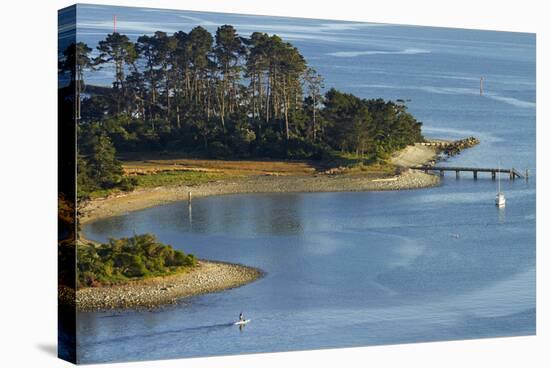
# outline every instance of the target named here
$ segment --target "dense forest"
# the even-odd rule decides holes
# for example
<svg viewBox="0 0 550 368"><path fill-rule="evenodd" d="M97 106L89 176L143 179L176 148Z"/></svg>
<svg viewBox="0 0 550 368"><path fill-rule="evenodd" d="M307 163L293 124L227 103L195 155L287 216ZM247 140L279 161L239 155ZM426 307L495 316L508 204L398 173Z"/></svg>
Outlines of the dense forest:
<svg viewBox="0 0 550 368"><path fill-rule="evenodd" d="M373 99L364 99L332 89L325 92L325 80L307 62L298 49L278 36L255 32L249 38L240 36L232 25L223 25L213 35L199 25L188 33L181 31L170 35L161 31L138 37L134 43L125 34L111 33L98 43L95 50L83 43L72 44L64 51L60 61L60 73L70 79L70 87L75 89L75 110L78 127L78 154L79 186L85 190L118 186L129 189L133 186L131 180L123 177L117 154L129 152L174 152L194 156L237 159L242 158L301 159L322 160L336 154L347 153L370 160L384 158L394 151L414 142L422 141L421 124L407 110L403 103ZM113 70L113 82L111 87L87 85L84 76L99 69Z"/></svg>

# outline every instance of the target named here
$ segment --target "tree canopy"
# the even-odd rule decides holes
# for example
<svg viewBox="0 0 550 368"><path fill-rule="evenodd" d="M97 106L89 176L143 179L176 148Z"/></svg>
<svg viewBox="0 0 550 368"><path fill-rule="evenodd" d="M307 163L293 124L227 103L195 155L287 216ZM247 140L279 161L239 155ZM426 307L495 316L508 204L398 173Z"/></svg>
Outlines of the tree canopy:
<svg viewBox="0 0 550 368"><path fill-rule="evenodd" d="M365 99L333 89L323 93L326 81L309 64L297 48L277 35L255 32L244 38L232 25L222 25L213 35L200 25L187 32L179 31L171 35L161 31L138 37L134 43L128 36L116 32L109 34L97 44L95 54L86 44L71 45L65 54L66 59L77 53L79 72L75 73L60 67L60 71L70 73L74 84L83 86L84 70L89 71L108 67L114 71L112 87L87 86L87 91L76 96L82 105L78 122L79 153L83 164L100 172L103 187L117 183L121 174L113 152L150 152L167 151L222 158L258 157L284 159L322 159L335 152L343 152L375 159L382 158L407 145L422 140L421 125L407 110L403 103L376 99Z"/></svg>

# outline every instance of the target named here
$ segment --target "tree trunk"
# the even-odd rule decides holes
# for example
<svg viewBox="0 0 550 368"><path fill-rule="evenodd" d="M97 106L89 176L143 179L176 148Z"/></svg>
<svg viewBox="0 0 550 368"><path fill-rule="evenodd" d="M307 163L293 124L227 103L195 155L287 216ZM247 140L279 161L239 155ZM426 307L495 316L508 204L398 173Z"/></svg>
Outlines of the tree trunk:
<svg viewBox="0 0 550 368"><path fill-rule="evenodd" d="M288 106L290 102L287 88L286 83L283 83L283 104L285 123L285 135L287 142L289 139L289 127L288 110Z"/></svg>
<svg viewBox="0 0 550 368"><path fill-rule="evenodd" d="M167 111L166 116L167 120L169 120L170 114L170 107L171 109L170 102L170 90L169 79L166 67L164 67L165 81L166 100L167 102Z"/></svg>
<svg viewBox="0 0 550 368"><path fill-rule="evenodd" d="M315 143L316 139L316 97L314 94L313 99L313 140Z"/></svg>

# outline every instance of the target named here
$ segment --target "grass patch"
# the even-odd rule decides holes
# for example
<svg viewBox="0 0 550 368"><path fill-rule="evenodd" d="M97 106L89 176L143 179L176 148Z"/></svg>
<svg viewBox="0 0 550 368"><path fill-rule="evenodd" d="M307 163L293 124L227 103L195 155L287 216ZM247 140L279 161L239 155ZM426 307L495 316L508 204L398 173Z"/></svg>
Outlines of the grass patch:
<svg viewBox="0 0 550 368"><path fill-rule="evenodd" d="M96 191L89 192L89 198L92 199L103 198L108 196L112 194L118 193L122 192L118 189L102 189L98 190L94 190Z"/></svg>
<svg viewBox="0 0 550 368"><path fill-rule="evenodd" d="M331 154L329 158L322 162L320 166L325 169L331 169L340 174L386 174L390 175L394 174L396 169L394 165L390 163L388 159L381 158L374 155L357 155L357 154L334 151Z"/></svg>
<svg viewBox="0 0 550 368"><path fill-rule="evenodd" d="M159 172L155 173L135 176L137 180L137 187L141 187L146 188L162 186L185 185L190 186L202 184L223 179L228 177L228 175L221 173L212 173L193 171L174 170L174 171Z"/></svg>
<svg viewBox="0 0 550 368"><path fill-rule="evenodd" d="M374 155L359 155L334 151L326 160L310 162L288 161L244 161L189 159L178 159L142 162L128 162L124 163L126 173L125 177L133 181L136 189L141 188L151 188L167 186L194 186L216 181L244 177L252 175L278 174L285 175L309 175L333 169L335 174L368 175L393 175L396 171L396 167L387 160L379 158ZM88 196L91 200L125 192L119 188L92 191ZM190 167L183 169L173 169L177 165Z"/></svg>
<svg viewBox="0 0 550 368"><path fill-rule="evenodd" d="M225 179L232 177L236 177L236 175L230 175L223 173L216 173L195 171L175 170L166 171L130 176L136 183L135 188L151 188L163 186L173 186L180 185L193 186L215 181ZM88 194L90 199L104 198L110 195L118 194L125 192L117 188L113 188L111 189L102 189L93 191Z"/></svg>

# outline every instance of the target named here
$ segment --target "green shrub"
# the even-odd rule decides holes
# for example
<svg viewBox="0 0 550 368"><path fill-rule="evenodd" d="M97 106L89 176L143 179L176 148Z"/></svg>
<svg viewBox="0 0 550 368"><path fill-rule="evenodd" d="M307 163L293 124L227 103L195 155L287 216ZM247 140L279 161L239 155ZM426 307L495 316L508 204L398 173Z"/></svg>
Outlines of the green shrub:
<svg viewBox="0 0 550 368"><path fill-rule="evenodd" d="M134 189L138 184L138 182L137 178L133 177L123 177L120 182L118 186L118 188L122 190L123 191L130 191Z"/></svg>
<svg viewBox="0 0 550 368"><path fill-rule="evenodd" d="M110 239L108 243L99 245L89 244L82 244L77 247L77 270L79 287L106 285L152 276L161 276L171 274L189 267L195 266L197 261L194 255L184 253L160 242L152 234L143 234L127 238L115 239Z"/></svg>

